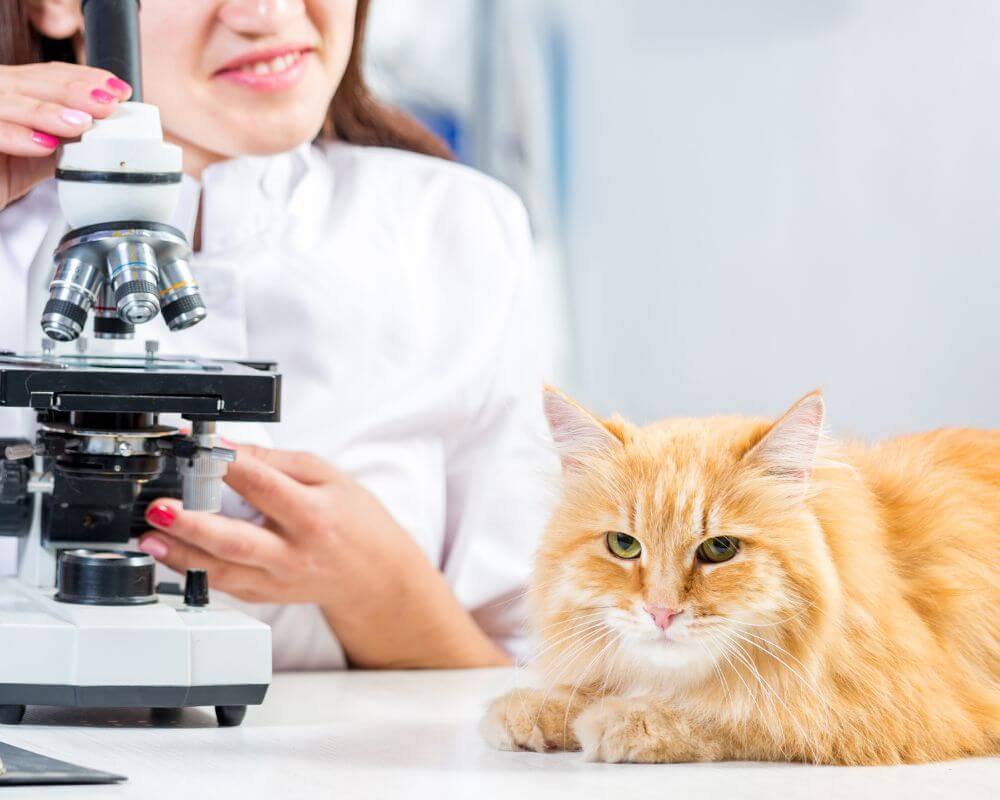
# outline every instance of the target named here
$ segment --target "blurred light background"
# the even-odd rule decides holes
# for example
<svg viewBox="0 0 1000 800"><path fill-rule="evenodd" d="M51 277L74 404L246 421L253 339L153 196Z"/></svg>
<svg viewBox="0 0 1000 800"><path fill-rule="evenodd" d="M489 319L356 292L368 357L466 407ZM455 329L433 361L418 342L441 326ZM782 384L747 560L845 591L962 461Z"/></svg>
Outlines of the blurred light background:
<svg viewBox="0 0 1000 800"><path fill-rule="evenodd" d="M643 422L665 416L738 412L774 415L814 386L824 388L835 433L871 437L948 425L1000 427L1000 5L987 0L375 0L368 57L376 86L386 98L403 104L447 137L463 160L499 178L521 193L533 217L551 353L550 378L602 414L617 411Z"/></svg>

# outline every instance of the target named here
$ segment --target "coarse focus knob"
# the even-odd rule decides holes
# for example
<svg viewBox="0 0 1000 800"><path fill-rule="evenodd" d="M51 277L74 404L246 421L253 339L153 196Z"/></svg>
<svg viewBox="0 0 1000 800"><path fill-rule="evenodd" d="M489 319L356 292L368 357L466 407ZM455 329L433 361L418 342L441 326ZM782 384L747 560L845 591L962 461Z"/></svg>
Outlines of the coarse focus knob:
<svg viewBox="0 0 1000 800"><path fill-rule="evenodd" d="M192 607L203 607L209 605L209 592L208 579L206 571L201 569L188 569L186 575L184 598L185 605Z"/></svg>

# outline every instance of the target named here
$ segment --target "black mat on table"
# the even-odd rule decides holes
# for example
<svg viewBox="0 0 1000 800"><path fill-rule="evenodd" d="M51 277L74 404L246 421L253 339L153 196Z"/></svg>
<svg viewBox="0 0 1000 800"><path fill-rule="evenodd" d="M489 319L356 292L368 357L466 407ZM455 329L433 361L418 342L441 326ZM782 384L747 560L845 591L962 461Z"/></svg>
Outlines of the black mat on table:
<svg viewBox="0 0 1000 800"><path fill-rule="evenodd" d="M127 780L124 776L107 773L82 767L54 759L0 742L0 761L3 765L0 769L0 788L9 785L57 785L102 784L115 783Z"/></svg>

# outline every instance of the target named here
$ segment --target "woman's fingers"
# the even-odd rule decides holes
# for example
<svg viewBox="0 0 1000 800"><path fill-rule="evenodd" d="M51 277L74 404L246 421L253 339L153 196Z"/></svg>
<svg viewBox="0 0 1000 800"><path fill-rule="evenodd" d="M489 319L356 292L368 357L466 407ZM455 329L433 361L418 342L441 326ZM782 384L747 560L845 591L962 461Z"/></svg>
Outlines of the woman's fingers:
<svg viewBox="0 0 1000 800"><path fill-rule="evenodd" d="M189 543L160 532L153 532L140 537L139 548L176 572L183 574L190 569L201 569L207 572L210 588L250 602L279 601L281 589L274 582L270 574L259 568L227 562Z"/></svg>
<svg viewBox="0 0 1000 800"><path fill-rule="evenodd" d="M305 451L291 451L274 449L248 444L241 444L225 441L226 445L236 449L240 458L256 459L284 473L298 482L313 485L327 483L337 479L340 473L332 464L313 453Z"/></svg>
<svg viewBox="0 0 1000 800"><path fill-rule="evenodd" d="M79 65L62 64L54 62L10 68L0 75L0 90L5 94L14 94L54 103L87 113L96 118L106 117L113 111L118 102L128 100L132 93L132 88L109 72Z"/></svg>
<svg viewBox="0 0 1000 800"><path fill-rule="evenodd" d="M43 157L52 155L60 143L58 138L42 131L36 131L24 125L4 121L0 118L0 153L13 156L24 157Z"/></svg>
<svg viewBox="0 0 1000 800"><path fill-rule="evenodd" d="M312 520L315 501L311 488L267 462L252 455L249 450L241 446L236 461L229 465L225 482L260 512L286 530L293 532L309 524Z"/></svg>
<svg viewBox="0 0 1000 800"><path fill-rule="evenodd" d="M0 159L0 208L5 201L10 202L23 196L36 185L54 175L56 160L55 151L51 151L49 155L40 157ZM2 169L4 160L6 160L6 171Z"/></svg>
<svg viewBox="0 0 1000 800"><path fill-rule="evenodd" d="M49 135L50 137L75 138L81 135L93 123L93 117L90 113L56 103L29 97L24 95L0 94L0 120L22 126L33 131Z"/></svg>
<svg viewBox="0 0 1000 800"><path fill-rule="evenodd" d="M259 568L267 571L282 572L287 567L289 558L289 545L278 535L269 530L242 520L233 519L210 513L184 510L177 499L160 499L151 503L146 512L146 519L154 527L169 534L172 539L189 544L221 561Z"/></svg>

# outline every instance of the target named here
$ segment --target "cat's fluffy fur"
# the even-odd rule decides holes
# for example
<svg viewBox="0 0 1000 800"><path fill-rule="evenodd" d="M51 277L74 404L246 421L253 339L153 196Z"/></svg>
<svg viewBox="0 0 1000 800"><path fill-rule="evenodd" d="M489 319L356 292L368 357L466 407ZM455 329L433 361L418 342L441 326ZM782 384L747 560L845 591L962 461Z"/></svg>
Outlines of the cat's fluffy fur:
<svg viewBox="0 0 1000 800"><path fill-rule="evenodd" d="M530 599L545 685L539 690L519 690L493 702L482 725L485 736L501 749L580 750L592 760L656 762L740 759L787 760L834 764L889 764L998 753L1000 744L1000 432L947 430L895 439L876 446L835 445L822 437L823 400L817 392L806 396L777 422L744 418L676 419L639 429L617 418L602 422L561 394L548 391L545 405L564 466L564 494L539 548ZM726 563L706 565L694 558L698 544L716 535L740 538L740 553ZM633 561L615 557L606 546L606 531L622 531L640 540L643 553ZM648 604L682 611L663 632L644 609Z"/></svg>

